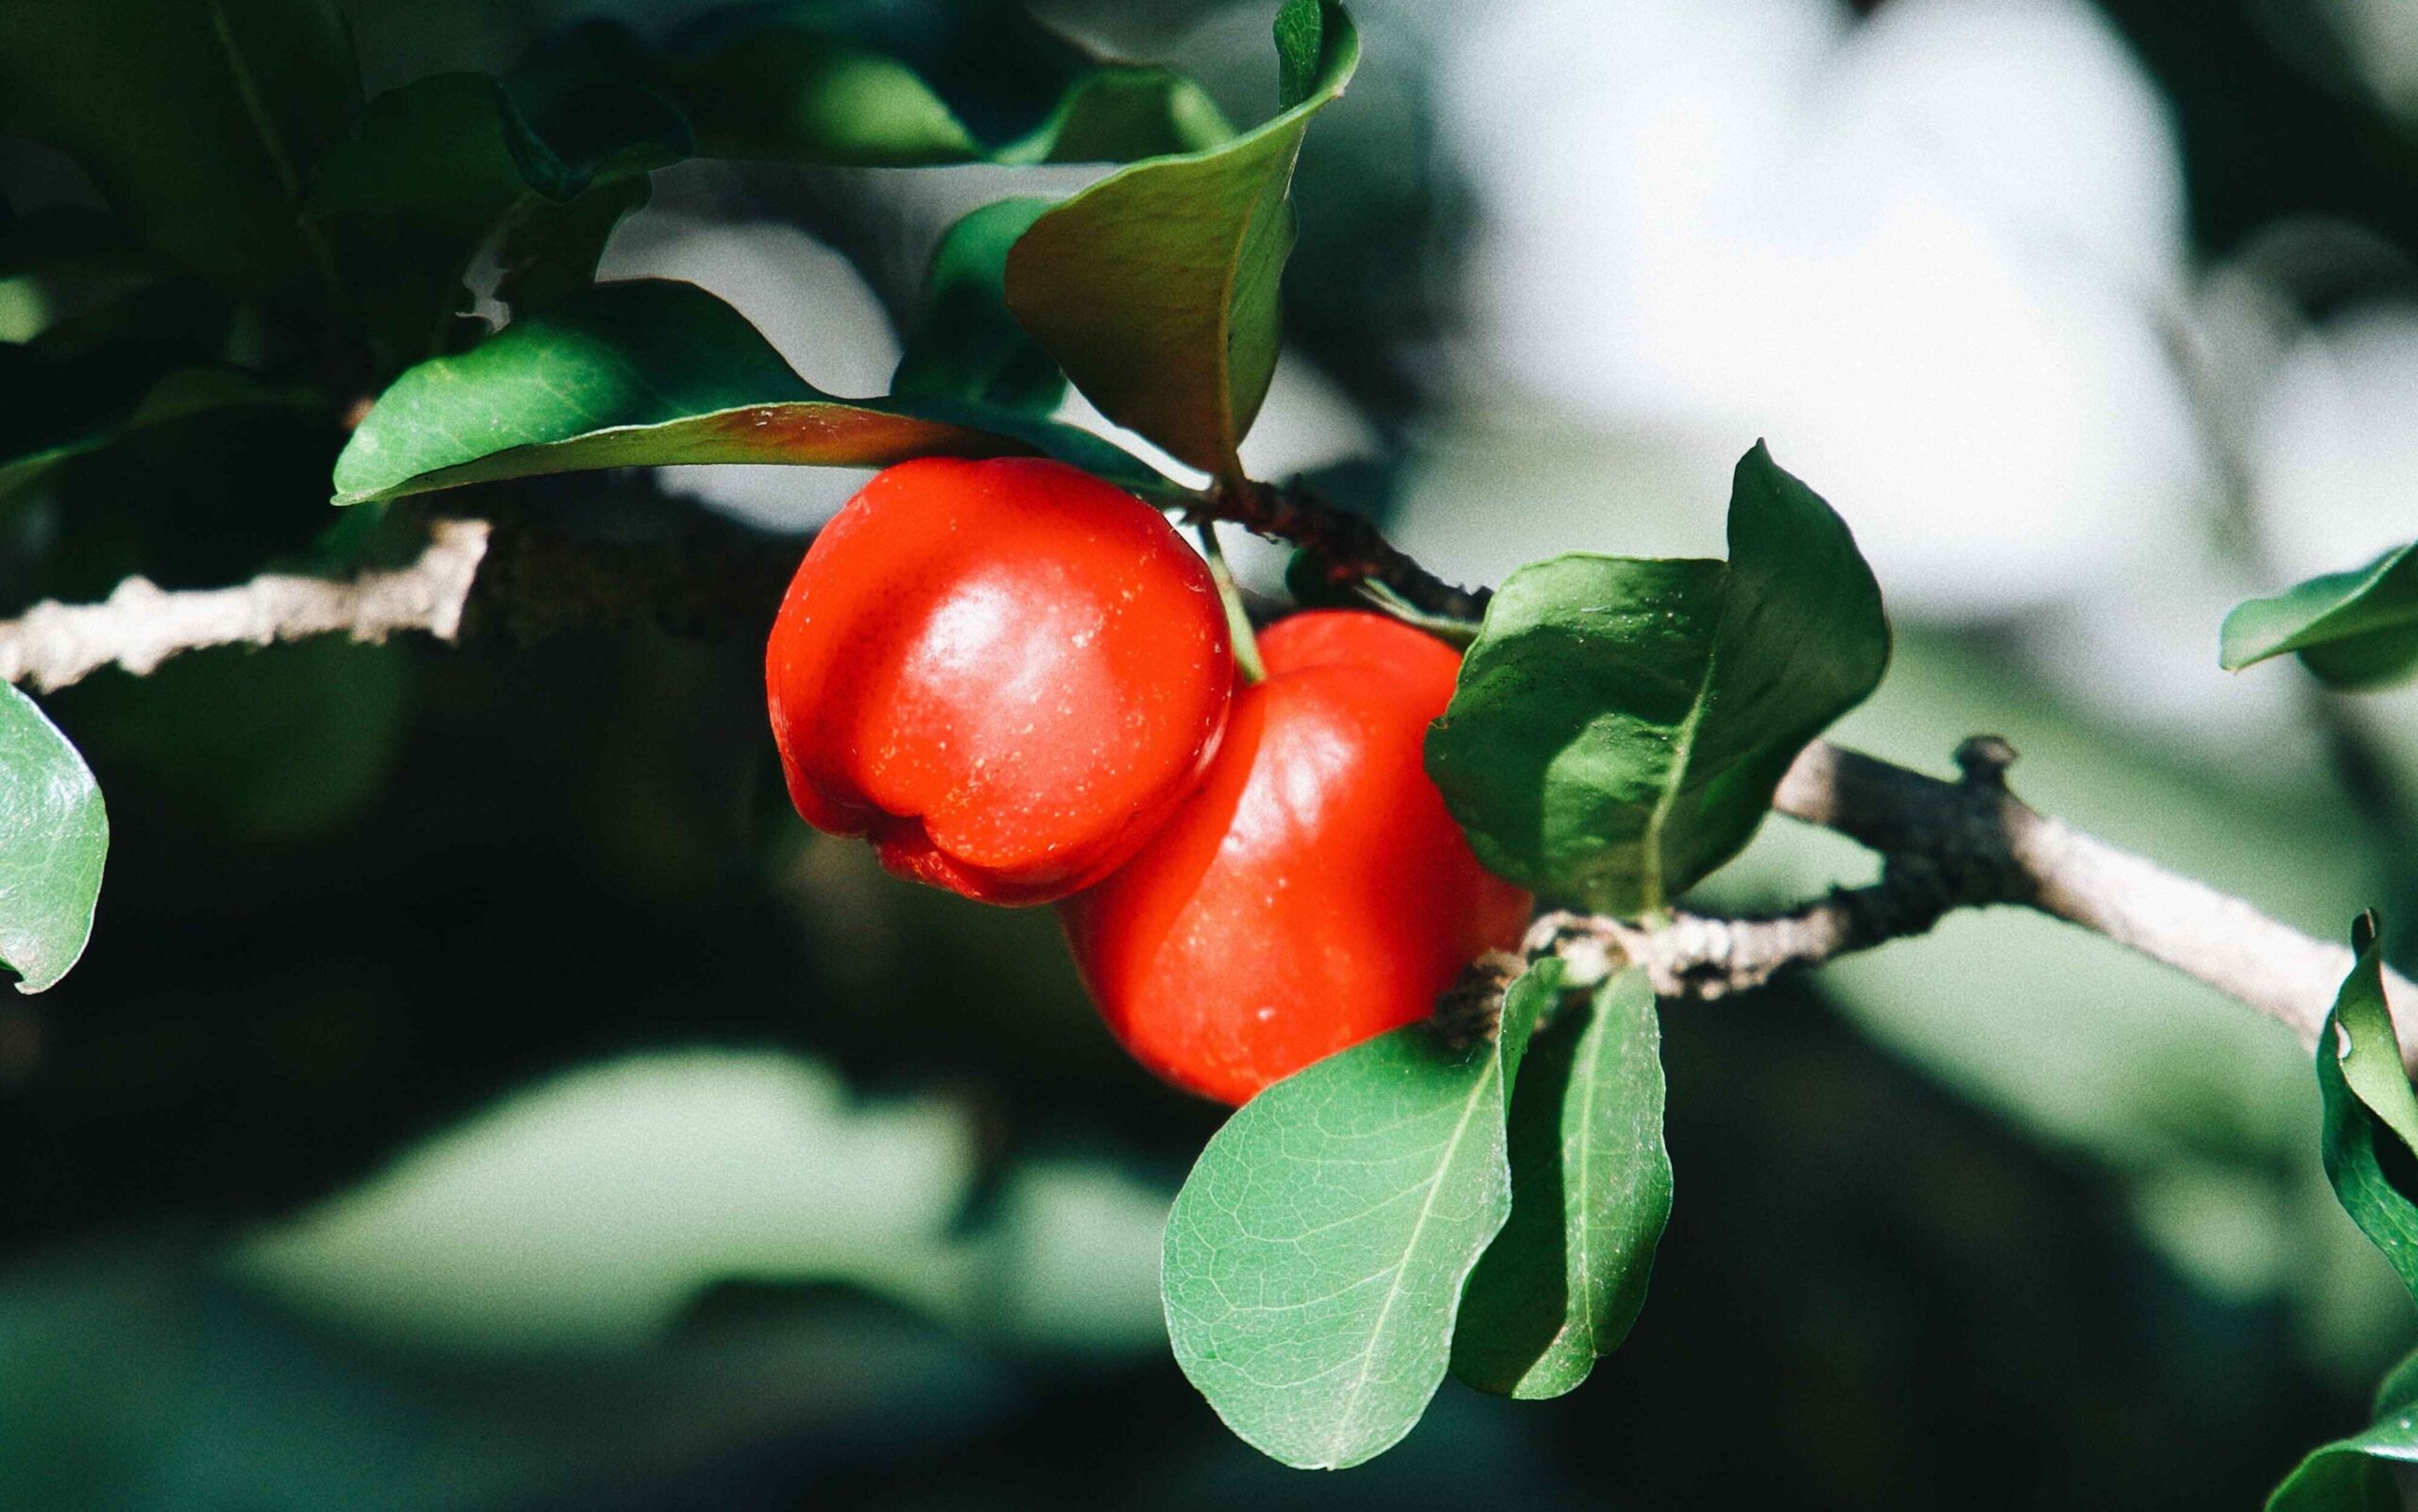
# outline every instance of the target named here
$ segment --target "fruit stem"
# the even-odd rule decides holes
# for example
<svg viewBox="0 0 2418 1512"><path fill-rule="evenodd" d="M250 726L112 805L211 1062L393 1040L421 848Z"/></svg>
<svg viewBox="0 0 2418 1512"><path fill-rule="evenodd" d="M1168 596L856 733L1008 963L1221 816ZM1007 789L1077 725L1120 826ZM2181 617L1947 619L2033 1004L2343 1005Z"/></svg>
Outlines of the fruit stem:
<svg viewBox="0 0 2418 1512"><path fill-rule="evenodd" d="M1253 685L1263 680L1266 674L1242 596L1224 555L1214 523L1203 519L1196 525L1203 553L1226 612L1235 663L1246 682Z"/></svg>
<svg viewBox="0 0 2418 1512"><path fill-rule="evenodd" d="M1360 596L1380 611L1438 637L1457 648L1466 650L1476 638L1479 627L1467 621L1431 614L1420 609L1385 583L1374 579L1366 579L1355 586Z"/></svg>

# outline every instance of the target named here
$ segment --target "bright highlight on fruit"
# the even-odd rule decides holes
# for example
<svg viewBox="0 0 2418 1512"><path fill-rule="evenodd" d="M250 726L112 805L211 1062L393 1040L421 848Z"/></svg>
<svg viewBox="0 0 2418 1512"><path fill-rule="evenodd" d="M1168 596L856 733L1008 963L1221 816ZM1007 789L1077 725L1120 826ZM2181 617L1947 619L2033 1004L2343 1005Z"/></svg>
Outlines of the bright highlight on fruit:
<svg viewBox="0 0 2418 1512"><path fill-rule="evenodd" d="M767 649L771 722L795 807L818 829L869 839L891 872L995 904L1046 903L1096 882L1136 851L1188 794L1226 720L1234 679L1231 641L1210 572L1157 510L1106 483L1056 461L919 459L883 470L818 534L785 597Z"/></svg>

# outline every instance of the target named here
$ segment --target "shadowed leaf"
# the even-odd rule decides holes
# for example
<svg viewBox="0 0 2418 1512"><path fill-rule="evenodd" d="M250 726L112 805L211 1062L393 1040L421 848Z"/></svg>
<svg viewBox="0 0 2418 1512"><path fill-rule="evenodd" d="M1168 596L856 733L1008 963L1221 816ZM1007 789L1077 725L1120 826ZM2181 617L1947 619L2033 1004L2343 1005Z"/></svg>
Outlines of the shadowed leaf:
<svg viewBox="0 0 2418 1512"><path fill-rule="evenodd" d="M47 142L71 155L147 242L174 261L228 286L296 302L320 302L333 297L324 252L298 216L310 167L361 104L356 66L342 21L325 0L0 0L0 131Z"/></svg>
<svg viewBox="0 0 2418 1512"><path fill-rule="evenodd" d="M1571 1006L1529 1049L1515 1090L1508 1134L1514 1201L1510 1217L1471 1277L1454 1340L1454 1375L1478 1388L1524 1400L1558 1396L1583 1382L1596 1359L1618 1347L1643 1303L1653 1255L1671 1209L1672 1171L1662 1140L1663 1087L1656 1002L1645 974L1634 968L1611 978L1584 1006Z"/></svg>

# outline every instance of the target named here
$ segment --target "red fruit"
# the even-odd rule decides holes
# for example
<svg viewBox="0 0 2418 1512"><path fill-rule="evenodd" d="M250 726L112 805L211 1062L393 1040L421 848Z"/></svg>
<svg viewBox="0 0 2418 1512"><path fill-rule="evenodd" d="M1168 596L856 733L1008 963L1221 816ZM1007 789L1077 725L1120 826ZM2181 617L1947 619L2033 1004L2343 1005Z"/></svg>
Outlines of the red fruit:
<svg viewBox="0 0 2418 1512"><path fill-rule="evenodd" d="M1227 718L1233 682L1232 645L1212 577L1160 513L1130 495L1069 466L1039 459L918 459L883 470L818 534L787 593L767 649L771 722L798 812L821 830L868 837L891 872L993 903L1046 902L1095 882L1132 854L1191 790Z"/></svg>
<svg viewBox="0 0 2418 1512"><path fill-rule="evenodd" d="M1434 637L1373 613L1303 613L1278 623L1258 639L1267 679L1237 691L1225 735L1198 790L1131 862L1060 910L1081 969L1114 1034L1144 1063L1174 1084L1233 1104L1327 1054L1424 1016L1468 961L1520 941L1531 909L1528 895L1482 869L1422 766L1423 733L1451 699L1459 656Z"/></svg>

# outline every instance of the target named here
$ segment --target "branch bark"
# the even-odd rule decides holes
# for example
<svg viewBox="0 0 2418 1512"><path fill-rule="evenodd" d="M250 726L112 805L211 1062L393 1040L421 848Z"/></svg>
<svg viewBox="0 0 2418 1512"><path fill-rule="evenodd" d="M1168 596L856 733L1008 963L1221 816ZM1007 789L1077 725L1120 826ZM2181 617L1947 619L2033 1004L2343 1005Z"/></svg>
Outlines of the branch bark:
<svg viewBox="0 0 2418 1512"><path fill-rule="evenodd" d="M144 576L128 577L103 603L75 606L45 601L14 620L0 621L0 679L51 692L112 664L140 676L180 653L236 644L260 646L335 633L372 643L402 631L422 631L449 642L455 637L489 544L490 528L484 520L451 519L434 522L426 549L409 567L341 580L267 573L234 587L166 591Z"/></svg>
<svg viewBox="0 0 2418 1512"><path fill-rule="evenodd" d="M1963 780L1948 782L1819 740L1807 748L1785 774L1774 801L1778 812L1842 833L1883 856L1883 877L1873 887L1839 891L1785 914L1727 919L1682 913L1653 928L1591 915L1547 914L1528 941L1529 954L1559 953L1580 979L1632 962L1645 966L1660 995L1710 999L1762 985L1780 973L1926 931L1952 909L2003 904L2028 907L2098 933L2227 994L2285 1025L2312 1048L2353 957L2346 945L2324 943L2235 898L2037 812L2007 790L2003 775L2015 754L2000 739L1968 739L1956 754ZM2403 1046L2418 1051L2418 985L2388 968L2385 986Z"/></svg>

